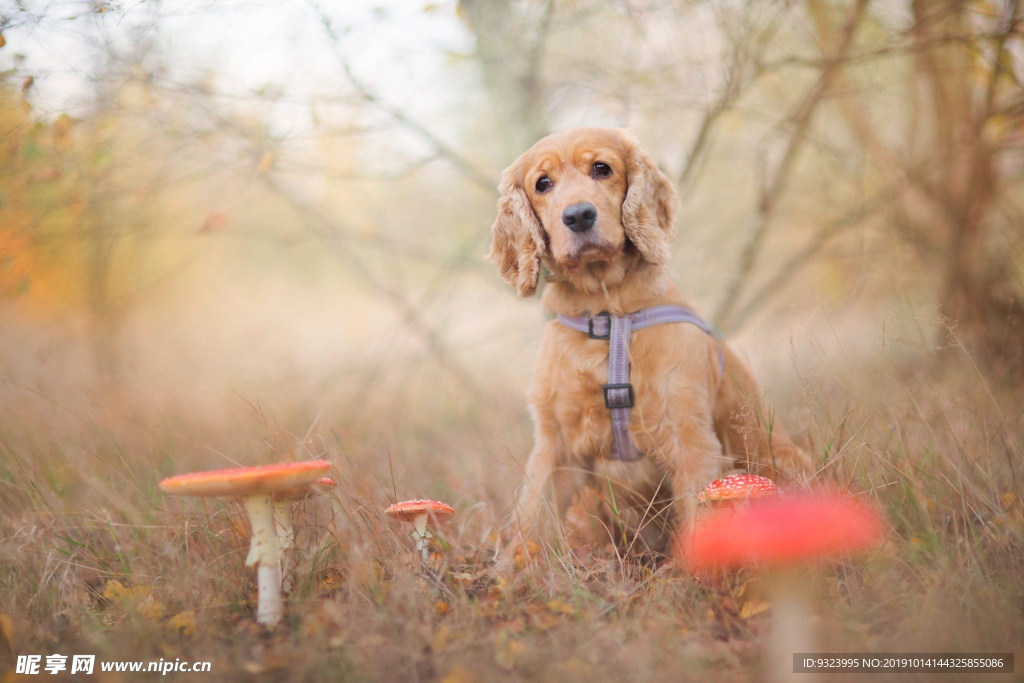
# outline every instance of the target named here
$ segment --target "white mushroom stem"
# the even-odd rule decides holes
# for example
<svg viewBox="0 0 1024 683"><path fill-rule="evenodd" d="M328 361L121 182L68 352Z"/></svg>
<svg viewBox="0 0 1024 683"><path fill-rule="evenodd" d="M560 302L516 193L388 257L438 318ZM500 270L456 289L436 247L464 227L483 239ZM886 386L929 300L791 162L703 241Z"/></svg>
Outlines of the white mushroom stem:
<svg viewBox="0 0 1024 683"><path fill-rule="evenodd" d="M280 565L281 557L280 547L274 526L274 512L272 494L263 494L245 497L242 502L249 518L252 529L250 549L246 561L246 566L258 565L258 591L257 622L272 627L279 621L283 613L283 603L281 593L282 574Z"/></svg>
<svg viewBox="0 0 1024 683"><path fill-rule="evenodd" d="M809 624L812 614L807 595L806 580L798 571L791 569L782 571L775 577L774 584L775 600L772 610L773 621L769 647L769 658L771 673L769 680L779 683L785 683L799 681L803 683L813 683L819 679L815 674L807 673L795 674L793 656L796 652L816 652L813 634Z"/></svg>
<svg viewBox="0 0 1024 683"><path fill-rule="evenodd" d="M413 517L412 522L414 529L411 535L416 542L416 548L421 554L422 563L426 564L429 559L428 541L432 536L427 527L428 517L428 513L424 512Z"/></svg>

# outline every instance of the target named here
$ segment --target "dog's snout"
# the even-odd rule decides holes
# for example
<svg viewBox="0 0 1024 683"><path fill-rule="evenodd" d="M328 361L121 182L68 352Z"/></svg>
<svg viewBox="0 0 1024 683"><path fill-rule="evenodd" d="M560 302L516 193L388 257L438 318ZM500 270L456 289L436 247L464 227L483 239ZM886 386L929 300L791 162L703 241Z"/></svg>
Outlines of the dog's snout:
<svg viewBox="0 0 1024 683"><path fill-rule="evenodd" d="M562 216L563 223L571 230L578 233L584 232L592 228L596 220L597 215L597 211L594 205L588 202L582 202L570 206L563 211Z"/></svg>

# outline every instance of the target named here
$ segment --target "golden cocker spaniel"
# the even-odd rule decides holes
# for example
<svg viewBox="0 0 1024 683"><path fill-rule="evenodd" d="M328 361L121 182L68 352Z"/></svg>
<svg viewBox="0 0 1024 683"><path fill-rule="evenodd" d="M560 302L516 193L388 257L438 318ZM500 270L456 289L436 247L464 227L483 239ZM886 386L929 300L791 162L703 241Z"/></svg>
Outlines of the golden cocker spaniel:
<svg viewBox="0 0 1024 683"><path fill-rule="evenodd" d="M538 537L545 520L562 523L571 504L575 516L598 520L616 541L655 555L671 549L672 530L683 530L694 518L699 490L725 471L739 466L777 478L799 477L810 470L809 458L766 413L755 379L729 347L692 324L662 324L633 332L628 348L629 377L634 393L628 428L640 459L627 461L612 459L613 427L603 388L608 380L609 343L552 320L545 327L528 396L535 427L535 440L514 514L518 525L512 547ZM629 135L618 129L581 128L545 137L503 171L490 255L504 279L524 298L536 292L543 262L551 272L541 302L549 312L586 319L605 312L620 316L663 304L690 307L669 276L670 242L675 233L676 196L672 183Z"/></svg>

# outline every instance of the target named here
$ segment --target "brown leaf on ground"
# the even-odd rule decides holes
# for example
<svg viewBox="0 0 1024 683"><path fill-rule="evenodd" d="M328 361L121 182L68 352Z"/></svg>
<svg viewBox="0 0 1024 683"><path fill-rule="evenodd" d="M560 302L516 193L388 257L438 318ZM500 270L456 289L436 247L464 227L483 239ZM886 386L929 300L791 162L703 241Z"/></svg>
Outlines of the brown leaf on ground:
<svg viewBox="0 0 1024 683"><path fill-rule="evenodd" d="M344 576L342 572L333 567L327 567L324 572L318 583L318 591L322 597L326 597L331 595L338 591L341 587Z"/></svg>
<svg viewBox="0 0 1024 683"><path fill-rule="evenodd" d="M188 610L179 613L171 617L167 622L167 626L171 632L179 637L188 638L194 635L196 630L195 611Z"/></svg>
<svg viewBox="0 0 1024 683"><path fill-rule="evenodd" d="M166 608L164 604L155 598L152 594L148 594L144 599L137 604L135 608L140 616L144 618L156 621L161 619L166 613Z"/></svg>
<svg viewBox="0 0 1024 683"><path fill-rule="evenodd" d="M513 559L514 565L517 570L524 569L531 562L538 558L541 548L537 543L528 540L514 550Z"/></svg>
<svg viewBox="0 0 1024 683"><path fill-rule="evenodd" d="M761 599L753 598L743 603L740 609L739 616L745 620L768 611L771 607L772 603Z"/></svg>

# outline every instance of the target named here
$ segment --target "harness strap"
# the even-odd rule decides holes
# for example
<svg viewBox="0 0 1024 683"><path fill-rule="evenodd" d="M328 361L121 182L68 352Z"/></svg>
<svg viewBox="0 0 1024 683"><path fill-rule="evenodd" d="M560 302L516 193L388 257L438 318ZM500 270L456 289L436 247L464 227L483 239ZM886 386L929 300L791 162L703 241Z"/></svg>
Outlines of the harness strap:
<svg viewBox="0 0 1024 683"><path fill-rule="evenodd" d="M629 342L632 331L667 323L692 323L714 338L720 338L719 331L689 309L679 306L663 305L640 310L625 316L615 316L603 311L591 318L557 315L558 321L569 328L587 334L591 339L609 340L609 356L607 382L603 387L605 403L611 413L613 437L612 460L633 461L643 457L634 446L629 427L631 409L634 404L634 391L629 379ZM724 354L719 346L718 351L720 372L724 374Z"/></svg>

